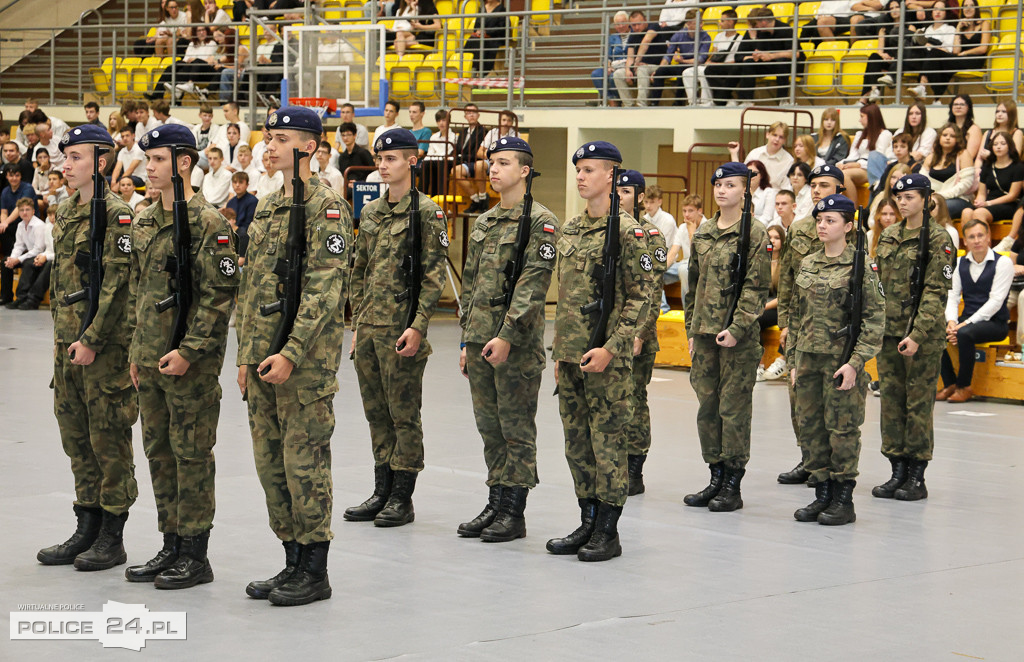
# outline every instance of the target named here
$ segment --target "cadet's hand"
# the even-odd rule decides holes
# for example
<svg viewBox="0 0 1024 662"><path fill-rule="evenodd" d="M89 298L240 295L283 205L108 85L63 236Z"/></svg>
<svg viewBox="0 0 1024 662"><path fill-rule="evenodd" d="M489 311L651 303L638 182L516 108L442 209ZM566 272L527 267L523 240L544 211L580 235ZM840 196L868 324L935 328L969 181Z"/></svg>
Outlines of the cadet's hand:
<svg viewBox="0 0 1024 662"><path fill-rule="evenodd" d="M694 339L689 337L688 342L688 351L691 358L692 359L694 355Z"/></svg>
<svg viewBox="0 0 1024 662"><path fill-rule="evenodd" d="M590 350L584 354L581 360L581 371L588 372L598 373L603 372L613 358L613 354L602 347L598 347Z"/></svg>
<svg viewBox="0 0 1024 662"><path fill-rule="evenodd" d="M280 384L285 382L289 378L291 373L295 366L290 360L280 354L275 354L264 360L257 368L261 379L266 382L272 384Z"/></svg>
<svg viewBox="0 0 1024 662"><path fill-rule="evenodd" d="M349 354L351 358L354 355L356 346L356 331L353 331Z"/></svg>
<svg viewBox="0 0 1024 662"><path fill-rule="evenodd" d="M919 344L911 339L909 336L899 342L898 349L899 353L909 357L915 355L919 348Z"/></svg>
<svg viewBox="0 0 1024 662"><path fill-rule="evenodd" d="M134 387L138 392L139 388L139 373L137 364L132 363L129 367L129 373Z"/></svg>
<svg viewBox="0 0 1024 662"><path fill-rule="evenodd" d="M788 335L788 327L781 329L780 334L780 348L785 351L786 346L786 342Z"/></svg>
<svg viewBox="0 0 1024 662"><path fill-rule="evenodd" d="M791 386L795 386L796 371L795 368L794 368L790 370L790 384Z"/></svg>
<svg viewBox="0 0 1024 662"><path fill-rule="evenodd" d="M838 386L836 388L841 391L850 390L856 384L857 372L849 363L846 363L837 370L833 375L833 379L842 376L842 383Z"/></svg>
<svg viewBox="0 0 1024 662"><path fill-rule="evenodd" d="M172 350L159 359L159 373L172 376L180 376L185 374L190 366L190 362L182 358L177 350Z"/></svg>
<svg viewBox="0 0 1024 662"><path fill-rule="evenodd" d="M68 349L69 356L71 356L71 364L76 365L89 366L95 359L96 353L80 341L77 341L70 345Z"/></svg>
<svg viewBox="0 0 1024 662"><path fill-rule="evenodd" d="M499 338L494 338L483 347L482 355L492 366L496 366L506 361L510 352L511 344L506 340Z"/></svg>
<svg viewBox="0 0 1024 662"><path fill-rule="evenodd" d="M644 342L640 337L634 337L633 346L633 356L637 356L642 350Z"/></svg>
<svg viewBox="0 0 1024 662"><path fill-rule="evenodd" d="M467 360L467 355L466 348L464 347L460 350L459 367L460 371L463 376L468 379Z"/></svg>
<svg viewBox="0 0 1024 662"><path fill-rule="evenodd" d="M719 346L728 348L736 346L737 341L729 330L725 330L716 335L716 342Z"/></svg>
<svg viewBox="0 0 1024 662"><path fill-rule="evenodd" d="M241 395L245 396L247 388L247 383L248 365L243 365L239 367L236 381L239 387Z"/></svg>
<svg viewBox="0 0 1024 662"><path fill-rule="evenodd" d="M407 358L414 357L417 353L422 340L422 334L418 331L410 327L405 330L396 342L396 351L399 355Z"/></svg>

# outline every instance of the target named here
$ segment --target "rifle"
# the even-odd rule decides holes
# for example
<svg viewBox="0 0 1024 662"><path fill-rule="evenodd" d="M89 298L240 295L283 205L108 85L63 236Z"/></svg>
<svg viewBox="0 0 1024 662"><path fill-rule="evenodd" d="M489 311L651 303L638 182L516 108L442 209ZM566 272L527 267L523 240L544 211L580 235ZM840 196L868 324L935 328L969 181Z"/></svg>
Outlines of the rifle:
<svg viewBox="0 0 1024 662"><path fill-rule="evenodd" d="M68 306L83 300L87 300L88 306L82 321L80 332L81 337L97 315L104 271L102 264L105 236L107 228L107 215L104 185L105 181L99 165L100 145L94 145L93 161L94 161L93 194L90 204L90 234L88 251L79 251L75 257L75 264L87 277L82 290L63 296L63 305ZM70 355L73 361L75 355L73 351Z"/></svg>
<svg viewBox="0 0 1024 662"><path fill-rule="evenodd" d="M910 276L911 285L909 298L901 302L903 308L911 307L911 310L904 337L910 337L915 322L925 285L925 274L929 260L930 240L930 196L927 196L924 205L922 221L918 242L918 250L914 266ZM898 348L901 352L906 350L906 342L899 344Z"/></svg>
<svg viewBox="0 0 1024 662"><path fill-rule="evenodd" d="M405 279L406 289L402 292L395 295L395 302L400 303L409 299L409 305L406 318L406 328L411 328L416 318L423 277L421 256L422 248L422 235L419 218L419 192L416 186L420 167L418 163L411 166L411 179L409 215L408 252L402 263L402 267L405 272ZM395 347L399 352L406 346L404 341Z"/></svg>
<svg viewBox="0 0 1024 662"><path fill-rule="evenodd" d="M270 304L260 305L260 312L263 317L280 313L281 317L270 344L269 356L278 354L286 344L293 327L297 315L302 292L304 269L303 263L307 253L306 228L305 187L300 175L300 160L310 155L294 147L293 152L293 194L289 210L288 233L286 240L284 257L278 259L273 271L279 278L277 289L278 300ZM269 364L259 374L266 375L270 370Z"/></svg>
<svg viewBox="0 0 1024 662"><path fill-rule="evenodd" d="M741 212L738 245L730 266L731 282L729 286L721 289L721 295L730 297L726 320L724 328L728 328L732 323L748 270L748 260L752 214L752 199L750 191L750 176L748 171L743 208Z"/></svg>
<svg viewBox="0 0 1024 662"><path fill-rule="evenodd" d="M515 244L516 248L512 259L507 261L502 272L505 276L502 295L490 299L490 306L496 306L501 305L503 308L494 332L493 337L497 337L503 326L505 317L510 307L517 282L521 275L525 264L525 257L530 238L530 228L533 202L532 189L533 177L541 175L531 167L529 174L526 180L526 189L524 197L523 210L519 219Z"/></svg>
<svg viewBox="0 0 1024 662"><path fill-rule="evenodd" d="M166 345L165 353L177 349L187 332L193 293L191 239L187 207L184 192L184 183L177 167L177 146L170 146L171 155L173 199L172 207L174 255L168 256L162 270L171 274L169 280L170 296L156 303L155 307L158 313L162 313L171 308L176 308L171 334ZM167 367L165 362L161 367Z"/></svg>
<svg viewBox="0 0 1024 662"><path fill-rule="evenodd" d="M581 314L588 315L598 312L597 322L592 330L588 345L588 350L603 346L607 339L607 326L615 301L615 280L621 252L620 239L620 200L617 189L620 167L614 166L612 176L612 189L610 195L611 203L607 220L604 244L602 252L603 266L595 271L594 276L598 282L598 298L587 304L581 306ZM584 366L589 363L589 359L580 364Z"/></svg>
<svg viewBox="0 0 1024 662"><path fill-rule="evenodd" d="M849 291L845 294L843 306L847 312L847 325L831 334L833 341L842 337L846 338L839 364L840 368L850 361L861 331L863 315L863 296L862 286L865 273L865 256L866 234L864 230L864 220L867 216L867 210L863 207L859 207L857 214L856 232L854 260L849 283ZM834 385L837 389L842 383L842 376L834 378Z"/></svg>

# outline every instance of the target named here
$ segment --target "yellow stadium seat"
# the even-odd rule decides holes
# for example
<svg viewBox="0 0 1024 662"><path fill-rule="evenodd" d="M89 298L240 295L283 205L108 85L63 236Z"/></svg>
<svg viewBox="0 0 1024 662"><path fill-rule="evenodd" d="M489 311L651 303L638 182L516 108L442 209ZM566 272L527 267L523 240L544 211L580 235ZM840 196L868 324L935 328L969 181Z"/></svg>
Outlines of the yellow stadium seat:
<svg viewBox="0 0 1024 662"><path fill-rule="evenodd" d="M835 90L836 75L839 69L839 63L847 51L847 41L826 41L821 43L808 55L805 68L804 93L811 96L822 96L832 94Z"/></svg>
<svg viewBox="0 0 1024 662"><path fill-rule="evenodd" d="M990 49L988 66L990 70L990 80L987 86L988 90L994 93L1005 93L1013 91L1013 82L1015 59L1020 57L1014 34L1003 35L998 45Z"/></svg>
<svg viewBox="0 0 1024 662"><path fill-rule="evenodd" d="M530 0L530 10L536 12L541 12L550 10L554 7L552 0ZM551 14L535 14L530 16L530 23L535 26L551 24Z"/></svg>
<svg viewBox="0 0 1024 662"><path fill-rule="evenodd" d="M132 74L133 70L141 66L142 59L138 57L127 57L121 59L114 70L114 88L115 94L119 97L127 95L130 88Z"/></svg>
<svg viewBox="0 0 1024 662"><path fill-rule="evenodd" d="M987 18L996 19L1000 10L1005 4L1005 0L978 0L977 4L980 9L982 16ZM1016 8L1016 4L1014 4L1014 11ZM995 28L997 26L994 25L991 27Z"/></svg>
<svg viewBox="0 0 1024 662"><path fill-rule="evenodd" d="M998 29L998 32L993 36L993 40L998 36L1000 40L1005 36L1009 35L1015 38L1019 19L1018 8L1015 2L1011 5L1009 4L998 9L998 27L997 22L993 17L992 26L993 30Z"/></svg>
<svg viewBox="0 0 1024 662"><path fill-rule="evenodd" d="M92 67L89 69L92 80L95 93L100 96L105 97L111 95L113 71L115 64L114 58L107 58L105 59L100 67ZM14 136L12 133L12 140Z"/></svg>
<svg viewBox="0 0 1024 662"><path fill-rule="evenodd" d="M134 68L131 73L131 87L133 94L141 95L147 92L151 89L154 79L153 70L160 65L162 58L154 56L143 58L139 66Z"/></svg>
<svg viewBox="0 0 1024 662"><path fill-rule="evenodd" d="M435 3L436 11L438 16L445 16L456 13L456 5L454 0L439 0Z"/></svg>
<svg viewBox="0 0 1024 662"><path fill-rule="evenodd" d="M442 54L437 52L427 54L420 65L413 70L414 84L414 96L420 100L434 100L439 98L439 80L444 58Z"/></svg>
<svg viewBox="0 0 1024 662"><path fill-rule="evenodd" d="M799 25L802 26L813 20L820 6L820 1L815 1L811 2L801 2L799 5Z"/></svg>
<svg viewBox="0 0 1024 662"><path fill-rule="evenodd" d="M777 19L783 21L788 25L792 25L795 8L795 4L791 2L775 2L767 5Z"/></svg>
<svg viewBox="0 0 1024 662"><path fill-rule="evenodd" d="M855 41L841 59L838 92L843 95L850 96L859 96L863 90L864 76L869 55L878 51L878 39L866 39Z"/></svg>
<svg viewBox="0 0 1024 662"><path fill-rule="evenodd" d="M735 8L738 18L738 25L742 25L746 28L747 18L750 13L755 8L755 5L742 5Z"/></svg>
<svg viewBox="0 0 1024 662"><path fill-rule="evenodd" d="M468 78L472 76L472 70L473 54L469 53L460 54L456 53L450 57L447 63L446 72L448 77L457 77ZM445 83L445 91L449 97L458 97L461 90L461 86L453 83Z"/></svg>
<svg viewBox="0 0 1024 662"><path fill-rule="evenodd" d="M413 73L416 67L421 66L424 58L422 54L407 52L400 61L396 60L388 69L391 96L397 99L403 99L413 96ZM387 56L390 60L392 54Z"/></svg>
<svg viewBox="0 0 1024 662"><path fill-rule="evenodd" d="M322 4L322 14L324 19L329 22L335 22L340 21L346 15L342 7L341 2L337 0L329 0Z"/></svg>
<svg viewBox="0 0 1024 662"><path fill-rule="evenodd" d="M258 143L263 141L263 130L252 129L250 133L249 144L250 148L255 147Z"/></svg>

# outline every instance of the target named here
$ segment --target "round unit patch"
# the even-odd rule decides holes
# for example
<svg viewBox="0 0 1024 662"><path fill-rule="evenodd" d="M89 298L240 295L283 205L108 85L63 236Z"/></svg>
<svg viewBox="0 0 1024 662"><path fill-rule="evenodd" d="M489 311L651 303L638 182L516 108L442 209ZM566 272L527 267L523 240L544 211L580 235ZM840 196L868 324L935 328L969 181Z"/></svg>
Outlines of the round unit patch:
<svg viewBox="0 0 1024 662"><path fill-rule="evenodd" d="M70 135L66 132L63 137L62 135L61 142L65 145L69 143L70 139Z"/></svg>
<svg viewBox="0 0 1024 662"><path fill-rule="evenodd" d="M642 269L646 272L650 272L653 268L653 264L650 255L645 253L640 256L639 262Z"/></svg>
<svg viewBox="0 0 1024 662"><path fill-rule="evenodd" d="M948 280L952 280L953 271L951 265L948 264L943 267L943 273L944 277Z"/></svg>
<svg viewBox="0 0 1024 662"><path fill-rule="evenodd" d="M229 257L223 257L219 263L219 268L222 274L229 277L234 275L236 272L236 268L234 260Z"/></svg>
<svg viewBox="0 0 1024 662"><path fill-rule="evenodd" d="M335 255L340 255L345 251L346 245L345 238L341 235L336 233L332 233L325 239L325 246L328 252Z"/></svg>
<svg viewBox="0 0 1024 662"><path fill-rule="evenodd" d="M666 262L667 258L667 254L664 248L657 247L654 253L654 256L657 261L662 263Z"/></svg>
<svg viewBox="0 0 1024 662"><path fill-rule="evenodd" d="M448 247L450 243L447 234L446 230L442 230L439 235L439 240L441 245L446 248Z"/></svg>
<svg viewBox="0 0 1024 662"><path fill-rule="evenodd" d="M131 239L130 235L121 235L116 242L117 247L121 252L126 254L130 253L132 248Z"/></svg>
<svg viewBox="0 0 1024 662"><path fill-rule="evenodd" d="M556 252L554 246L548 242L540 243L538 250L539 257L544 260L547 261L554 259Z"/></svg>

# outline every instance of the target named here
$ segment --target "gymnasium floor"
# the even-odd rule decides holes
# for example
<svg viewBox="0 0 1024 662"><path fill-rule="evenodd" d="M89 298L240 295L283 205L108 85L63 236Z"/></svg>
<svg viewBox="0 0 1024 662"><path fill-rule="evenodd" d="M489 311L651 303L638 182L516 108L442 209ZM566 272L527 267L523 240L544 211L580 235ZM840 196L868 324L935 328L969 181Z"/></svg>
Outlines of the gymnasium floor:
<svg viewBox="0 0 1024 662"><path fill-rule="evenodd" d="M330 569L334 599L305 607L279 608L244 596L246 582L275 574L282 566L282 548L270 532L252 457L245 411L230 367L224 370L217 471L218 509L209 552L217 581L186 591L163 591L123 581L123 567L95 574L39 565L36 550L65 539L73 528L71 472L61 448L49 389L52 341L49 312L0 311L0 476L0 529L3 537L0 612L10 622L21 604L72 604L97 613L107 601L144 605L154 612L187 611L187 641L149 641L143 651L158 659L507 660L713 659L718 660L1020 660L1024 655L1024 514L1023 407L996 403L940 404L936 411L936 458L927 475L931 498L914 504L871 499L869 488L887 478L888 463L878 452L878 399L869 397L854 525L835 528L796 523L791 512L813 498L810 489L777 485L774 476L797 460L784 385L764 382L756 387L752 457L743 486L745 509L726 515L686 507L680 499L706 482L694 425L696 401L685 372L657 369L651 389L654 443L645 473L648 493L630 499L619 524L624 556L607 563L589 564L545 553L544 542L576 527L578 512L566 463L550 364L543 386L538 418L540 486L529 496L527 539L494 546L455 536L456 525L475 516L485 501L485 471L466 382L457 371L458 325L451 317L432 323L423 413L427 464L416 489L416 523L393 530L342 521L341 510L362 501L373 488L369 442L351 362L341 364L334 442L335 517ZM159 547L151 485L137 426L135 449L140 495L125 529L129 563L144 563ZM0 645L0 660L57 659L136 659L135 653L89 641L7 641ZM234 339L227 353L233 365Z"/></svg>

